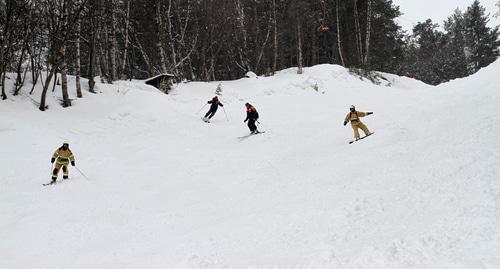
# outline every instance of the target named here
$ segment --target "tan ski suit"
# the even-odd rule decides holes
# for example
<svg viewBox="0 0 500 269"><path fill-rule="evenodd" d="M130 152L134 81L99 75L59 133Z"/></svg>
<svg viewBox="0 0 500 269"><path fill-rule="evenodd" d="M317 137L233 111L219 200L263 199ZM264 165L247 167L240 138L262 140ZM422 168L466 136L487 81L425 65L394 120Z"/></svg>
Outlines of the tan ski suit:
<svg viewBox="0 0 500 269"><path fill-rule="evenodd" d="M62 167L64 178L68 178L69 174L68 167L69 163L75 161L75 159L70 149L65 150L62 148L58 148L54 153L52 157L54 159L56 159L55 164L55 166L52 175L52 179L56 181L59 172Z"/></svg>
<svg viewBox="0 0 500 269"><path fill-rule="evenodd" d="M370 134L370 132L366 125L361 122L359 118L364 117L368 115L368 113L355 111L356 112L349 112L346 117L345 119L345 123L351 122L351 125L354 131L354 135L355 139L359 139L360 138L359 129L360 127L362 129L366 136Z"/></svg>

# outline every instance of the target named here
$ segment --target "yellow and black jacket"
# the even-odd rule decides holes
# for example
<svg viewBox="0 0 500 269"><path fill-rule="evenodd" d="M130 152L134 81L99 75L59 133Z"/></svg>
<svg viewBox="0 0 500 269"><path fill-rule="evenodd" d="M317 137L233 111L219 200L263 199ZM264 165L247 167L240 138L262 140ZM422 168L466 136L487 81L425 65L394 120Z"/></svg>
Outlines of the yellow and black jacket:
<svg viewBox="0 0 500 269"><path fill-rule="evenodd" d="M54 159L56 159L58 163L64 163L68 164L70 162L74 162L75 160L74 156L69 148L66 150L65 150L61 147L55 151L52 157Z"/></svg>
<svg viewBox="0 0 500 269"><path fill-rule="evenodd" d="M364 112L360 112L356 111L354 112L349 112L346 117L344 122L346 123L351 122L352 125L356 125L360 123L361 122L360 119L362 117L364 117L368 115L368 113Z"/></svg>

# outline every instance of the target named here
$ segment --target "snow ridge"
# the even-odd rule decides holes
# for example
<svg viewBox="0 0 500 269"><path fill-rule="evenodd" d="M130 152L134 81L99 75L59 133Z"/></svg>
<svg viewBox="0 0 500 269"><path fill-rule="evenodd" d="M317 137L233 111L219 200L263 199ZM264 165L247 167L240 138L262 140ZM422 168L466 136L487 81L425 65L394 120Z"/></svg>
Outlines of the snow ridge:
<svg viewBox="0 0 500 269"><path fill-rule="evenodd" d="M412 79L386 74L393 87L378 86L353 76L341 66L323 65L306 68L304 74L297 76L295 68L284 70L272 77L255 77L219 82L194 82L176 85L170 95L165 95L140 81L118 82L113 85L98 84L98 95L86 93L83 99L74 100L72 108L64 109L58 105L59 92L49 96L49 111L39 113L27 94L0 103L0 138L2 152L0 166L0 268L500 268L500 236L500 143L497 137L500 132L500 77L500 61L471 77L432 87ZM84 178L71 168L70 181L42 188L50 177L50 156L63 140L69 140L78 165L90 180ZM341 124L352 103L360 110L376 112L362 120L377 134L353 145L347 143L352 137L352 129ZM229 119L219 110L210 124L205 124L196 113L212 96L220 82L223 89L221 98ZM241 141L236 138L249 132L243 122L245 101L254 104L261 116L259 128L267 133Z"/></svg>

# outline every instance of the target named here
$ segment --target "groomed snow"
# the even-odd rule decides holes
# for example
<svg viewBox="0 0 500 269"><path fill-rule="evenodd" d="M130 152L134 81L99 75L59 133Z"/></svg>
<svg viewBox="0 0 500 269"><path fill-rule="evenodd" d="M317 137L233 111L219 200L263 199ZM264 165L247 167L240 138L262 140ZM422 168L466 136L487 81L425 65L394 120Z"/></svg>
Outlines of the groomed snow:
<svg viewBox="0 0 500 269"><path fill-rule="evenodd" d="M98 84L99 95L85 93L85 98L74 100L72 109L58 106L59 89L48 97L49 110L41 113L31 101L39 99L40 87L31 98L26 94L0 102L0 268L252 268L500 268L500 108L500 60L473 76L433 88L411 79L388 75L392 87L377 86L352 76L342 66L324 65L307 68L301 76L292 68L271 77L246 78L222 82L222 100L229 122L221 108L209 125L200 120L208 107L195 114L213 96L219 82L178 84L169 96L139 82L118 82L113 85ZM50 180L50 160L52 152L65 140L70 141L77 165L91 180L86 179L71 168L71 180L53 186L41 187ZM341 124L352 103L360 110L376 112L363 120L376 135L351 145L352 129ZM244 102L254 103L261 116L259 128L267 133L240 141L237 137L246 135Z"/></svg>

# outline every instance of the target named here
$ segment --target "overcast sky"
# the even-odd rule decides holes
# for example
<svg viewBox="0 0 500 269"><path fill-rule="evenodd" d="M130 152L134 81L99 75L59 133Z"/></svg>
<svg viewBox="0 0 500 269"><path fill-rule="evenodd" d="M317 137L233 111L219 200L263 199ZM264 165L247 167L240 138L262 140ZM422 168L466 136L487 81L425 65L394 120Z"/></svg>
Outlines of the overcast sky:
<svg viewBox="0 0 500 269"><path fill-rule="evenodd" d="M398 21L404 30L411 30L416 23L430 18L441 26L443 25L443 21L447 19L457 7L463 11L475 1L473 0L393 0L394 4L400 6L400 9L403 14ZM495 4L499 0L480 0L480 2L486 9L492 15L500 9ZM490 26L500 25L500 18L493 18L491 15Z"/></svg>

